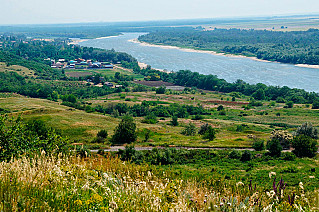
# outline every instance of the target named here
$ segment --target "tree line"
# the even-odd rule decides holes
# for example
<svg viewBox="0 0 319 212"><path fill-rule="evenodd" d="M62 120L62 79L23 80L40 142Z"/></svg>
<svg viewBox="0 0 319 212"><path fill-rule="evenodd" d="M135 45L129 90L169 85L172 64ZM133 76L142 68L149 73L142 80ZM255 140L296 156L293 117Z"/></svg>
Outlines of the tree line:
<svg viewBox="0 0 319 212"><path fill-rule="evenodd" d="M141 41L156 44L160 44L191 48L216 51L221 52L235 54L239 54L247 56L254 56L260 59L296 64L308 64L315 65L319 64L319 29L310 29L306 31L294 31L288 32L264 30L244 29L217 29L206 31L194 29L182 29L174 28L165 31L163 30L149 33L138 38Z"/></svg>

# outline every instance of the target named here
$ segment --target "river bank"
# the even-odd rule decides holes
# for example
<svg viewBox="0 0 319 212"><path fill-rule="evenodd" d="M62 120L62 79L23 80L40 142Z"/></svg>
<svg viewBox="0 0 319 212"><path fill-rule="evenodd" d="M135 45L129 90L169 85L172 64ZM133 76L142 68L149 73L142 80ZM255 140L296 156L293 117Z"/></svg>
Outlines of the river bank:
<svg viewBox="0 0 319 212"><path fill-rule="evenodd" d="M175 46L164 45L158 44L153 44L145 42L140 41L137 39L132 39L128 41L130 42L137 43L144 46L155 47L157 47L165 49L176 49L187 52L200 53L205 53L220 56L230 57L237 58L247 58L255 61L271 63L281 63L276 61L271 61L267 60L259 59L256 57L251 57L242 55L238 55L223 53L219 53L215 51L207 50L200 50L188 48L184 48ZM297 67L310 68L315 69L319 69L319 65L299 64L291 64Z"/></svg>

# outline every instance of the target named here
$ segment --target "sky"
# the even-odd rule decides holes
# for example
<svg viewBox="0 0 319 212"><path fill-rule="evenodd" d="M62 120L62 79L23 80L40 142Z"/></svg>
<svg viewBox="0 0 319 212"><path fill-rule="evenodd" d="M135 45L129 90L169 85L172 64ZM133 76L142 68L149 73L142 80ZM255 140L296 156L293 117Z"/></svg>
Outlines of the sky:
<svg viewBox="0 0 319 212"><path fill-rule="evenodd" d="M41 0L0 0L0 25L23 24L42 24L65 23L100 22L131 21L163 20L174 19L218 18L233 17L268 16L279 15L306 14L319 14L319 0L88 0L55 0L51 1Z"/></svg>

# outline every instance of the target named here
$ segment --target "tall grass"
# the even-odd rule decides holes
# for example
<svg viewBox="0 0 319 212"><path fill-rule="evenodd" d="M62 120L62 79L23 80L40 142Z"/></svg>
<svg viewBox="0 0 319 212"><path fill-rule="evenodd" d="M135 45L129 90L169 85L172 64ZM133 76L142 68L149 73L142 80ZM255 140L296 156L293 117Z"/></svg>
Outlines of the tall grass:
<svg viewBox="0 0 319 212"><path fill-rule="evenodd" d="M24 157L0 163L0 211L250 211L275 211L276 209L284 211L298 211L302 209L306 211L319 210L318 192L306 194L301 187L293 194L289 194L293 202L288 201L288 194L275 192L273 188L268 191L260 191L252 185L245 185L239 181L233 185L226 184L222 180L212 179L214 182L212 188L202 186L193 181L183 181L177 178L172 178L165 173L156 171L153 166L131 164L110 156L102 157L95 157L83 159L76 157L55 157L43 154L34 158L28 158ZM298 195L298 198L292 197Z"/></svg>

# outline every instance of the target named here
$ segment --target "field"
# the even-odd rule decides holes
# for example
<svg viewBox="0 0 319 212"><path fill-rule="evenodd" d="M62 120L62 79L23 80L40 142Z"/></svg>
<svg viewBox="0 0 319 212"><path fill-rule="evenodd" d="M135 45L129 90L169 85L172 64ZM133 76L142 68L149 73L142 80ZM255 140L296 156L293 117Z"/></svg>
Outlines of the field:
<svg viewBox="0 0 319 212"><path fill-rule="evenodd" d="M307 105L294 105L294 108L284 108L282 103L276 103L264 102L263 106L254 108L247 110L243 108L248 102L247 97L236 98L236 101L232 102L230 95L213 92L176 92L164 94L157 94L153 91L145 92L125 92L121 94L114 93L107 96L98 97L94 99L85 99L84 102L92 107L101 106L105 107L119 103L125 103L130 106L136 104L140 104L144 101L157 102L161 105L168 106L172 104L201 106L205 109L210 112L210 115L202 115L200 120L194 120L194 116L190 116L178 119L180 125L175 127L170 124L172 118L166 117L159 118L157 123L153 124L142 123L144 117L136 117L135 120L137 124L138 134L137 145L144 146L165 146L170 145L194 147L251 147L253 141L249 135L259 138L267 140L274 129L287 129L291 131L306 121L311 122L316 126L319 126L319 110L310 109ZM52 101L18 96L18 97L0 98L0 108L10 112L15 116L22 113L22 117L27 120L36 118L44 121L50 126L59 130L73 141L82 142L89 144L96 135L99 130L106 129L111 136L116 125L119 123L119 118L114 118L109 115L105 115L98 113L89 113L64 106L57 102ZM200 135L188 136L182 135L181 132L190 121L199 129L202 124L207 123L217 129L216 139L212 141L205 140ZM148 142L143 142L145 129L151 130L151 136ZM223 105L226 115L220 113L217 109L218 105Z"/></svg>
<svg viewBox="0 0 319 212"><path fill-rule="evenodd" d="M34 73L35 72L31 70L22 66L16 65L12 65L8 66L4 63L0 62L0 72L15 72L23 76L31 77L35 77Z"/></svg>

